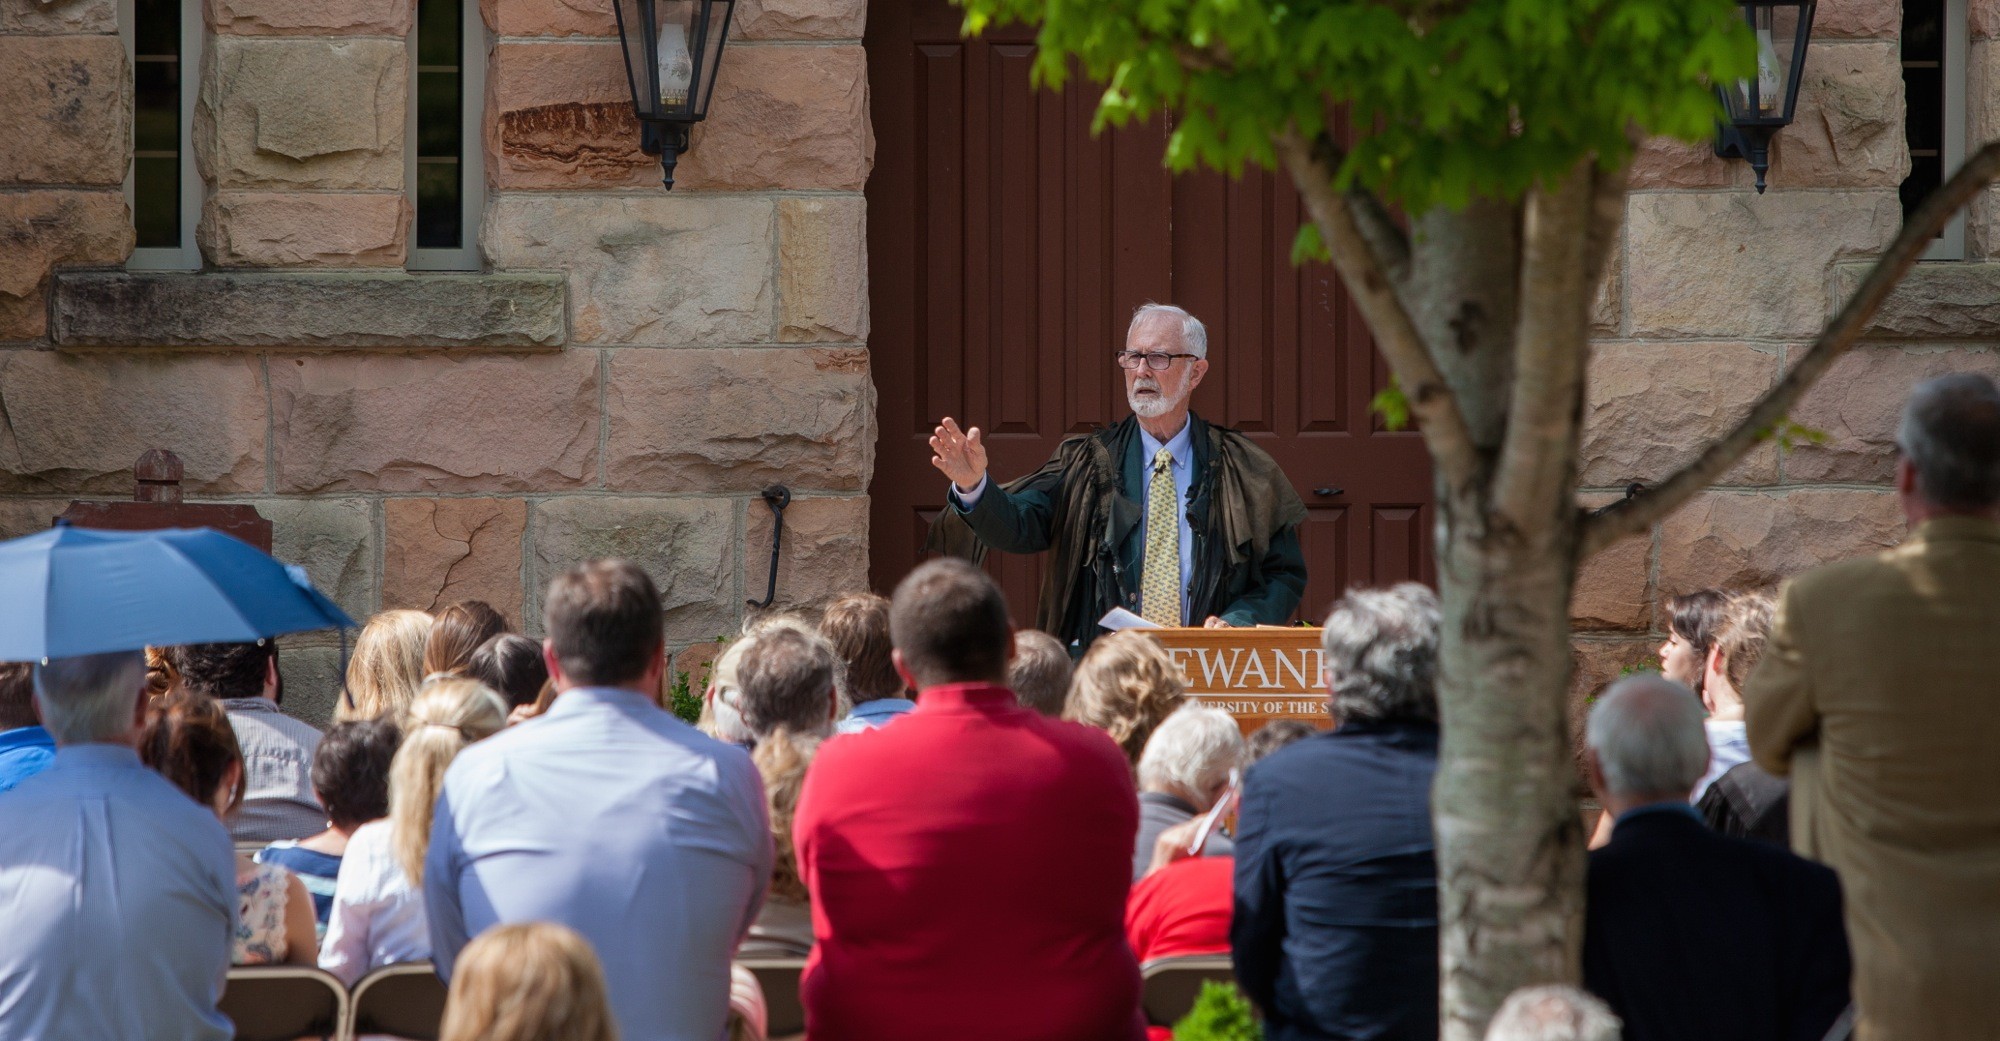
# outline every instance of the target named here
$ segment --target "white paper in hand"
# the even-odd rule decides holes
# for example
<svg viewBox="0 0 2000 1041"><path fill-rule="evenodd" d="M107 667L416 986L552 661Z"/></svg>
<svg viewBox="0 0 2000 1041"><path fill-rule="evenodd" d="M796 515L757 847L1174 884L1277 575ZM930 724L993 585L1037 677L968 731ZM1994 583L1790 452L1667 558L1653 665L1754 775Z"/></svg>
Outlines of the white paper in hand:
<svg viewBox="0 0 2000 1041"><path fill-rule="evenodd" d="M1129 629L1156 629L1164 627L1122 607L1114 607L1101 618L1098 624L1103 628L1113 631Z"/></svg>

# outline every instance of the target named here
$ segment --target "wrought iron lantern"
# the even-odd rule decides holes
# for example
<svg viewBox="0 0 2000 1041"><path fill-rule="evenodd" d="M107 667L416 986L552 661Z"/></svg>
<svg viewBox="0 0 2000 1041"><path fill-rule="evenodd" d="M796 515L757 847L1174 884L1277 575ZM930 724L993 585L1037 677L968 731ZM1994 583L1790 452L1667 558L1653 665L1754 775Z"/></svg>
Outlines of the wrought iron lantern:
<svg viewBox="0 0 2000 1041"><path fill-rule="evenodd" d="M672 190L677 157L688 149L692 125L705 119L733 12L734 0L615 0L614 5L636 115L642 126L641 149L662 159L665 189Z"/></svg>
<svg viewBox="0 0 2000 1041"><path fill-rule="evenodd" d="M1715 150L1718 157L1747 159L1755 173L1757 193L1765 192L1770 143L1777 130L1792 123L1817 3L1812 0L1744 0L1739 4L1756 41L1756 72L1754 77L1716 86L1727 115L1727 122L1719 126Z"/></svg>

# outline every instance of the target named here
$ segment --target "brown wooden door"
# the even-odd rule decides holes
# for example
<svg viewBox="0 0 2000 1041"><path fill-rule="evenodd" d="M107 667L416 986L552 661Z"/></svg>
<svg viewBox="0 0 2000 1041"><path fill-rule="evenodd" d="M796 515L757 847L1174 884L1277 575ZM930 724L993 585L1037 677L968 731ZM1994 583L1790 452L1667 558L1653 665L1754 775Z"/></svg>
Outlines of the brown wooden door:
<svg viewBox="0 0 2000 1041"><path fill-rule="evenodd" d="M879 438L872 495L871 580L886 592L919 560L926 526L944 505L945 480L929 463L928 434L943 415L986 429L992 474L1005 481L1041 466L1064 436L1124 418L1122 378L1112 361L1133 308L1149 300L1180 304L1210 329L1211 373L1194 400L1201 416L1248 432L1280 462L1310 509L1302 534L1311 578L1300 613L1315 620L1346 586L1432 578L1430 464L1415 434L1376 431L1366 406L1386 377L1362 323L1329 267L1293 268L1289 249L1302 215L1293 189L1267 174L1169 176L1161 164L1166 132L1158 123L1090 136L1097 91L1080 82L1059 94L1031 89L1033 34L1017 25L962 41L962 13L941 0L885 0L871 5L866 39L877 150L868 196L873 368L879 392ZM1022 624L1032 618L1042 558L993 554L990 563Z"/></svg>

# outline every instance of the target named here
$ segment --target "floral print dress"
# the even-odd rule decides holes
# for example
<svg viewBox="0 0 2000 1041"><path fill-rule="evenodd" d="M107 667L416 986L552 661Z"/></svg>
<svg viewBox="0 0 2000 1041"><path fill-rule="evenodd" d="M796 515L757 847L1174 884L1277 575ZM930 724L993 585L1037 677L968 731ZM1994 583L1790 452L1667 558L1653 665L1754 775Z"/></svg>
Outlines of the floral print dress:
<svg viewBox="0 0 2000 1041"><path fill-rule="evenodd" d="M237 924L232 946L232 963L238 965L273 964L283 962L288 952L285 928L285 917L289 888L289 874L284 868L271 864L260 864L239 856L237 878L239 900Z"/></svg>

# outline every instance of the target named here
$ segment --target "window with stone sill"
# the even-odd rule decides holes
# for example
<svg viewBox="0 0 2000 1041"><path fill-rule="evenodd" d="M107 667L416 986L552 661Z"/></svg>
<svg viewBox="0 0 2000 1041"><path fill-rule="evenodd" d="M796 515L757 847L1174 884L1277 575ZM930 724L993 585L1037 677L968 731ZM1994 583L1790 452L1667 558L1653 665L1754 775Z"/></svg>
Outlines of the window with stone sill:
<svg viewBox="0 0 2000 1041"><path fill-rule="evenodd" d="M1901 52L1906 103L1905 130L1911 163L1910 172L1900 187L1905 219L1966 159L1967 0L1904 0L1902 12ZM1965 256L1965 217L1962 209L1946 226L1924 258L1928 260L1962 260Z"/></svg>
<svg viewBox="0 0 2000 1041"><path fill-rule="evenodd" d="M133 270L190 270L202 267L194 236L202 199L202 187L190 142L203 31L199 0L119 0L119 30L134 74L133 159L124 185L133 218L136 244L126 266Z"/></svg>
<svg viewBox="0 0 2000 1041"><path fill-rule="evenodd" d="M414 211L407 267L414 271L477 271L481 266L477 244L484 180L479 150L487 40L477 0L418 0L409 44L412 79L408 93L406 189Z"/></svg>

